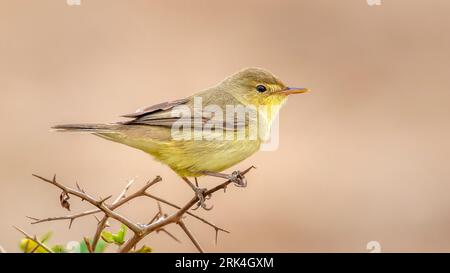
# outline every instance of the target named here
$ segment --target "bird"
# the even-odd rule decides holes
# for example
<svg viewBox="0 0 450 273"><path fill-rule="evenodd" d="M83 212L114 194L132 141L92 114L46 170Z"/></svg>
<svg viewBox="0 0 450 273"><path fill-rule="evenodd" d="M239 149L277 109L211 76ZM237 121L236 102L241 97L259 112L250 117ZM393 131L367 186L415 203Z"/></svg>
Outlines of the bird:
<svg viewBox="0 0 450 273"><path fill-rule="evenodd" d="M199 205L205 209L210 209L205 204L205 189L198 188L197 177L204 176L213 176L231 180L236 186L245 187L247 183L244 176L238 170L229 174L221 173L257 152L269 132L279 110L290 95L308 92L308 88L288 87L279 78L267 70L252 67L243 69L229 76L216 85L185 98L156 104L122 116L129 120L112 123L74 124L55 125L51 128L57 131L74 132L87 132L104 139L123 144L140 150L151 155L157 160L168 166L192 188L199 198ZM193 184L189 178L194 178L197 185ZM231 108L237 113L228 114ZM244 111L243 115L236 110ZM222 117L224 112L228 118ZM255 127L257 132L253 132Z"/></svg>

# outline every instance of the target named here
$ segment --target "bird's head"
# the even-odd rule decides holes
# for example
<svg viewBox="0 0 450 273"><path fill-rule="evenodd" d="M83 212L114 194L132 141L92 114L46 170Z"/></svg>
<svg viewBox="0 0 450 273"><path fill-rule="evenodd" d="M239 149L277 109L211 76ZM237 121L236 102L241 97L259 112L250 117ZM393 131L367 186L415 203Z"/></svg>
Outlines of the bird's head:
<svg viewBox="0 0 450 273"><path fill-rule="evenodd" d="M309 91L305 88L288 87L279 79L271 73L265 70L258 68L247 68L236 73L224 80L221 84L237 99L243 103L248 105L249 104L256 106L265 106L280 105L284 103L289 95L303 93Z"/></svg>

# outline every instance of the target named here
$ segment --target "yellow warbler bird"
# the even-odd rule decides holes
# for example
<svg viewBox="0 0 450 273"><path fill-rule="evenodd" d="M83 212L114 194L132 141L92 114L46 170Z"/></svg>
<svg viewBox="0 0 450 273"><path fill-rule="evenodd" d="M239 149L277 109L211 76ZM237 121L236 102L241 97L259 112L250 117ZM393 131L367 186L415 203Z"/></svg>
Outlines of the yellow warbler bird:
<svg viewBox="0 0 450 273"><path fill-rule="evenodd" d="M270 72L257 68L247 68L228 77L217 85L184 99L161 103L123 116L132 120L110 124L79 124L59 125L52 128L62 131L73 131L90 132L97 136L142 150L170 167L192 187L199 197L202 206L204 209L204 189L200 189L192 184L187 177L196 177L204 175L216 176L232 180L238 186L246 186L245 178L238 172L234 172L230 175L219 173L238 163L258 151L265 135L270 131L271 125L281 105L286 101L288 95L307 92L307 88L298 88L288 87L280 80ZM256 138L252 128L257 128ZM256 120L258 126L253 126ZM241 116L239 112L245 111Z"/></svg>

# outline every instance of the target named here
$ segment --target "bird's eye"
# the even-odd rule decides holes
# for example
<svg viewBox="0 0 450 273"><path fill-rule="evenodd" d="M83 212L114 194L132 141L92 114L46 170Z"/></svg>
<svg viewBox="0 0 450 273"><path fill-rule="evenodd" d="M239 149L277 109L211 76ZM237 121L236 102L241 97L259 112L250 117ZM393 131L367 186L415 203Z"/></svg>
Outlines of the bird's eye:
<svg viewBox="0 0 450 273"><path fill-rule="evenodd" d="M261 93L266 91L268 89L263 85L257 85L256 88L257 91Z"/></svg>

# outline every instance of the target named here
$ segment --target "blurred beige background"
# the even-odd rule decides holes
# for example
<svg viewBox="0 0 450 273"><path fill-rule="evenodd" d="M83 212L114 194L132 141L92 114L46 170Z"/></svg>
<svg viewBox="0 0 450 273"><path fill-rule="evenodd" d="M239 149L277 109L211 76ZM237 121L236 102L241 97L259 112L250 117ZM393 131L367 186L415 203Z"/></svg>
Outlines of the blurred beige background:
<svg viewBox="0 0 450 273"><path fill-rule="evenodd" d="M166 100L181 98L214 84L233 72L248 66L259 66L272 71L288 84L309 87L313 92L291 98L281 114L281 141L279 149L273 152L260 152L236 167L241 169L253 164L259 168L248 175L249 187L245 189L232 188L225 194L219 193L213 198L214 211L200 213L233 233L219 236L219 245L214 246L214 231L190 218L188 223L207 251L214 252L366 252L366 244L373 240L380 242L383 251L450 251L450 106L450 2L446 0L383 0L381 6L368 6L365 0L282 0L206 1L82 0L82 6L68 6L65 0L0 0L0 120L2 125L0 148L0 244L9 251L16 251L21 235L11 227L16 224L31 233L41 234L49 230L56 232L51 243L63 243L94 234L96 222L92 216L75 222L71 230L67 230L68 222L57 222L31 226L25 216L46 217L67 214L58 203L59 191L30 177L34 173L51 177L55 172L63 183L73 186L77 180L90 194L105 196L119 192L129 179L137 179L137 185L159 174L165 181L154 189L154 193L180 204L191 198L191 192L171 171L142 152L88 135L50 133L49 127L58 123L117 121L119 115ZM158 252L196 251L177 226L171 229L184 243L178 244L163 234L149 237L144 241ZM157 205L149 200L138 200L122 210L133 220L143 222L153 215ZM74 213L90 207L71 199ZM220 181L213 177L199 180L204 185L214 185Z"/></svg>

